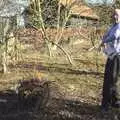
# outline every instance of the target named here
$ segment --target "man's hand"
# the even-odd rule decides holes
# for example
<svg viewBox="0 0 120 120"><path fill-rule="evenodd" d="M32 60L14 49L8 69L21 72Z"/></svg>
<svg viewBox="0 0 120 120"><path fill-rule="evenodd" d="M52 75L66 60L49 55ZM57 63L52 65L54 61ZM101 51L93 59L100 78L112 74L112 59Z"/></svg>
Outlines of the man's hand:
<svg viewBox="0 0 120 120"><path fill-rule="evenodd" d="M102 41L98 47L98 52L99 52L103 49L101 48L105 48L105 45Z"/></svg>

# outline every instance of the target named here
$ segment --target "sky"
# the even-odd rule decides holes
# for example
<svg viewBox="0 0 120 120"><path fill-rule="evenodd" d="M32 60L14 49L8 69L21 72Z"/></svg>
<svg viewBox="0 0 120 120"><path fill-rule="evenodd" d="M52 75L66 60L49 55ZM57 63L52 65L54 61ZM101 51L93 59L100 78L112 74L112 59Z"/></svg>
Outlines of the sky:
<svg viewBox="0 0 120 120"><path fill-rule="evenodd" d="M101 5L105 4L106 5L110 5L115 3L115 0L84 0L87 4L92 5Z"/></svg>

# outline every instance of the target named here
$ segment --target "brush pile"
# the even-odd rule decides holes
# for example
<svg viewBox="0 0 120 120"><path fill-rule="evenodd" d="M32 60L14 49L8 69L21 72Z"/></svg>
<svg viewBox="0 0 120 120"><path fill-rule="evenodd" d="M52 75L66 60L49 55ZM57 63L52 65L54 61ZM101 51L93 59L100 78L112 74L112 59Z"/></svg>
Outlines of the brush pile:
<svg viewBox="0 0 120 120"><path fill-rule="evenodd" d="M18 95L20 106L20 107L24 107L26 106L28 108L32 108L32 109L34 112L40 110L42 108L44 108L48 101L49 95L49 83L46 79L42 78L44 79L41 78L41 79L36 78L32 78L32 79L21 81L20 80L19 85L16 91Z"/></svg>

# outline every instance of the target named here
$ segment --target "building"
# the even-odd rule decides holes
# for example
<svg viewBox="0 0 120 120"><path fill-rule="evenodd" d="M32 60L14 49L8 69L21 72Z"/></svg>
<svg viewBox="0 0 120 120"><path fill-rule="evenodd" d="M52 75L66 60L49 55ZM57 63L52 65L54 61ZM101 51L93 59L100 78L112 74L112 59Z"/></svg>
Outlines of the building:
<svg viewBox="0 0 120 120"><path fill-rule="evenodd" d="M78 25L76 26L85 25L94 25L99 22L96 21L99 21L99 17L95 12L94 10L93 12L93 9L89 7L84 3L79 0L60 0L60 2L63 6L70 7L70 12L71 16L69 22L70 25L74 26Z"/></svg>

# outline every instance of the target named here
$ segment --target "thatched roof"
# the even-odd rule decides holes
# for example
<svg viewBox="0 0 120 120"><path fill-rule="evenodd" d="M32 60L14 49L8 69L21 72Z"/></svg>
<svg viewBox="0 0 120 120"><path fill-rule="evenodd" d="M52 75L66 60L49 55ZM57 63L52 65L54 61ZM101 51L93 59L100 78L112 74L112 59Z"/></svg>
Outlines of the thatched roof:
<svg viewBox="0 0 120 120"><path fill-rule="evenodd" d="M71 14L74 15L78 15L84 17L90 17L92 19L99 19L99 18L93 10L89 7L83 3L79 0L60 0L60 3L64 5L65 6L71 6Z"/></svg>

